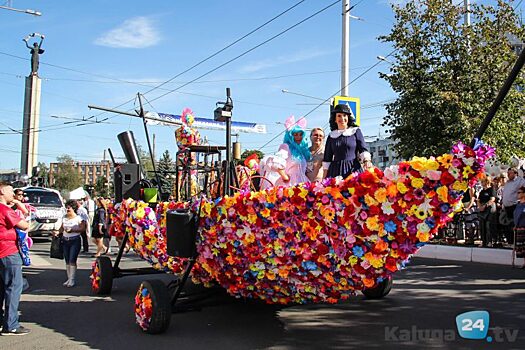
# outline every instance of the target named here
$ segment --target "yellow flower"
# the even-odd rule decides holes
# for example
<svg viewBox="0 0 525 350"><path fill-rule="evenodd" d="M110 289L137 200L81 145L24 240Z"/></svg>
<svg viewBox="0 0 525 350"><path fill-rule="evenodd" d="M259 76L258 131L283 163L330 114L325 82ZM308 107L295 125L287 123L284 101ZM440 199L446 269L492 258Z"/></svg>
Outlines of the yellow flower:
<svg viewBox="0 0 525 350"><path fill-rule="evenodd" d="M385 188L380 188L375 192L374 196L377 201L377 202L381 203L386 202L386 200L387 192Z"/></svg>
<svg viewBox="0 0 525 350"><path fill-rule="evenodd" d="M467 182L463 181L455 181L452 187L453 187L454 190L459 191L466 191L468 188L468 186Z"/></svg>
<svg viewBox="0 0 525 350"><path fill-rule="evenodd" d="M439 200L442 202L448 202L448 187L444 186L440 186L436 191L438 195Z"/></svg>
<svg viewBox="0 0 525 350"><path fill-rule="evenodd" d="M463 170L463 177L466 178L467 178L469 174L473 174L475 173L470 166L467 165Z"/></svg>
<svg viewBox="0 0 525 350"><path fill-rule="evenodd" d="M427 232L417 232L416 236L419 240L421 242L427 242L429 239L429 233Z"/></svg>
<svg viewBox="0 0 525 350"><path fill-rule="evenodd" d="M358 257L357 257L353 255L352 255L349 260L350 265L353 266L356 264L357 264L358 260Z"/></svg>
<svg viewBox="0 0 525 350"><path fill-rule="evenodd" d="M424 185L424 180L420 178L413 178L412 177L411 182L412 187L417 188L422 188Z"/></svg>
<svg viewBox="0 0 525 350"><path fill-rule="evenodd" d="M397 186L398 191L402 194L405 194L408 190L408 189L405 185L405 184L401 182L397 182L396 186Z"/></svg>
<svg viewBox="0 0 525 350"><path fill-rule="evenodd" d="M409 162L409 163L413 169L418 170L418 171L425 170L425 160L427 159L420 157L413 157Z"/></svg>
<svg viewBox="0 0 525 350"><path fill-rule="evenodd" d="M441 165L442 166L447 169L451 166L451 163L453 159L453 156L450 154L445 154L443 155L438 157L437 159L438 161Z"/></svg>
<svg viewBox="0 0 525 350"><path fill-rule="evenodd" d="M365 203L369 206L374 206L378 204L376 200L368 194L366 194L364 198L365 199Z"/></svg>
<svg viewBox="0 0 525 350"><path fill-rule="evenodd" d="M368 217L366 220L366 225L369 229L374 231L378 231L379 227L379 218L376 216L372 216L374 217Z"/></svg>
<svg viewBox="0 0 525 350"><path fill-rule="evenodd" d="M380 257L380 256L375 255L370 252L367 252L364 256L364 257L374 268L378 268L382 267L384 263Z"/></svg>
<svg viewBox="0 0 525 350"><path fill-rule="evenodd" d="M420 208L417 208L414 213L417 218L421 220L423 220L427 218L428 216L428 212Z"/></svg>

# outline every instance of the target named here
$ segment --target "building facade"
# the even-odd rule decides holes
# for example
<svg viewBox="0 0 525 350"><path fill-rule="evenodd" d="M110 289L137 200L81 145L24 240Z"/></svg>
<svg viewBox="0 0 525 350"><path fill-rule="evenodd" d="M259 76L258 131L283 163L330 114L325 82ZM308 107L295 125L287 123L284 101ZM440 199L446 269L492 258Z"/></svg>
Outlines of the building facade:
<svg viewBox="0 0 525 350"><path fill-rule="evenodd" d="M113 177L113 164L109 161L103 161L99 162L75 162L73 166L78 172L81 176L84 185L95 185L98 178L105 177L107 181L112 181ZM55 181L54 180L55 176L60 172L60 168L61 163L50 163L49 172L49 184L53 187Z"/></svg>
<svg viewBox="0 0 525 350"><path fill-rule="evenodd" d="M385 169L387 166L398 164L400 160L397 155L394 149L395 142L389 138L377 138L372 141L367 141L368 146L372 157L372 161L374 165L381 169Z"/></svg>

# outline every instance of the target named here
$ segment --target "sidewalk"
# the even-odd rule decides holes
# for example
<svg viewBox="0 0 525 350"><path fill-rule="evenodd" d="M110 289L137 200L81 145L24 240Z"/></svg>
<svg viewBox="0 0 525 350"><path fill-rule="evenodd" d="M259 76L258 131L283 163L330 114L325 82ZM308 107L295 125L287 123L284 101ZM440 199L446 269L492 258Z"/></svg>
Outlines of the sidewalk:
<svg viewBox="0 0 525 350"><path fill-rule="evenodd" d="M496 264L512 266L513 249L486 248L472 247L463 247L432 244L427 244L420 249L414 256L419 257L438 259L471 262L476 262L492 264ZM520 267L524 264L524 259L515 259L515 266Z"/></svg>

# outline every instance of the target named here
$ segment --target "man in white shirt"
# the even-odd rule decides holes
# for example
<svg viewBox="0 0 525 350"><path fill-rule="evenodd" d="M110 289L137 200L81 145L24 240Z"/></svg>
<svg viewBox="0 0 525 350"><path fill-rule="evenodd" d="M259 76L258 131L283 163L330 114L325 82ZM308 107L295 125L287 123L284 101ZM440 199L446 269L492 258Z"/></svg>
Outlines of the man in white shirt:
<svg viewBox="0 0 525 350"><path fill-rule="evenodd" d="M525 186L525 179L518 176L518 172L516 168L509 168L507 173L508 179L503 188L502 195L502 205L505 211L508 218L512 219L514 214L518 199L518 195L517 192L520 187ZM514 224L510 224L505 230L505 234L507 238L507 242L512 245L514 240L513 230Z"/></svg>

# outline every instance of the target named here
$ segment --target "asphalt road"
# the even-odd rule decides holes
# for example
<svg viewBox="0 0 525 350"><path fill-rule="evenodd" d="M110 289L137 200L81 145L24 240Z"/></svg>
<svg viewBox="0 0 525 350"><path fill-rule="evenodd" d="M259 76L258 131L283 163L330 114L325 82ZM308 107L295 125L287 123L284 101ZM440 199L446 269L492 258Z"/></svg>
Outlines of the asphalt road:
<svg viewBox="0 0 525 350"><path fill-rule="evenodd" d="M49 242L45 239L36 243L33 249L33 266L24 269L31 287L23 295L20 307L22 324L30 328L32 333L24 337L0 336L0 349L256 349L401 349L525 349L525 271L504 266L423 259L414 259L408 268L396 274L392 292L383 300L367 300L359 295L346 302L335 305L319 304L315 305L273 306L254 301L237 300L217 291L191 310L172 315L170 327L166 333L159 335L144 334L134 322L133 299L141 280L159 278L165 281L171 281L168 275L129 276L115 280L111 297L96 297L91 294L88 279L92 258L82 254L79 263L80 273L78 287L66 288L61 285L65 279L64 262L48 258ZM473 310L487 310L490 315L489 341L464 339L460 337L456 328L456 315ZM122 262L122 267L148 266L131 255ZM190 285L190 290L195 291L201 289Z"/></svg>

